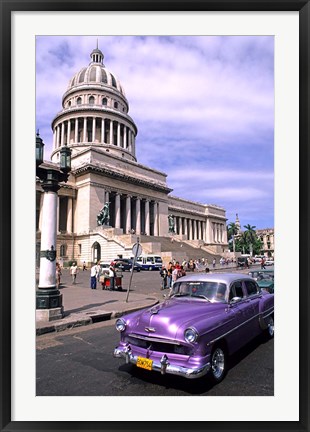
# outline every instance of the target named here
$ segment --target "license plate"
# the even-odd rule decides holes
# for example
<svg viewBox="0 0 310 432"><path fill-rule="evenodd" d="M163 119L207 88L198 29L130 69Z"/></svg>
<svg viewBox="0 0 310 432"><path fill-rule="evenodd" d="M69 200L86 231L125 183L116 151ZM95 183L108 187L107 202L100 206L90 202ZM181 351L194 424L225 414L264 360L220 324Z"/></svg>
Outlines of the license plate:
<svg viewBox="0 0 310 432"><path fill-rule="evenodd" d="M151 370L152 370L152 365L153 361L149 359L140 357L138 357L137 360L136 366L144 369Z"/></svg>

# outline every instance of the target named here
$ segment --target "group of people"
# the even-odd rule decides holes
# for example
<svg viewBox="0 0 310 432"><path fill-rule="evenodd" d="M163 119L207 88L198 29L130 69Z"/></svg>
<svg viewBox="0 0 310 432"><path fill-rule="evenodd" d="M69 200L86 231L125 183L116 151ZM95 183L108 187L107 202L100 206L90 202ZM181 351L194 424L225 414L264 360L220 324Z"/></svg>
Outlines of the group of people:
<svg viewBox="0 0 310 432"><path fill-rule="evenodd" d="M173 285L174 282L179 278L186 275L186 272L183 265L181 265L177 260L175 263L171 262L169 262L168 266L163 265L161 271L160 269L160 274L162 278L162 282L161 287L162 290L166 289L170 289Z"/></svg>

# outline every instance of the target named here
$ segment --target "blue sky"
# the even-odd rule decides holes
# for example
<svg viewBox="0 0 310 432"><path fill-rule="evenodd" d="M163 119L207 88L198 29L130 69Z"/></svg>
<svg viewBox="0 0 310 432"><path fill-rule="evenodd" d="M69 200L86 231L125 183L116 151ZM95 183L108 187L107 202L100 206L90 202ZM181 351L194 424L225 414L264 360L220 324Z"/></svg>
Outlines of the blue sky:
<svg viewBox="0 0 310 432"><path fill-rule="evenodd" d="M254 225L258 229L274 227L274 38L270 36L146 36L41 36L36 38L36 125L45 143L45 158L48 159L52 148L52 136L51 123L57 112L61 110L61 101L70 79L79 70L90 63L89 55L98 42L104 56L104 64L121 82L129 102L129 113L138 127L136 146L138 162L160 170L168 174L167 183L173 190L172 195L207 204L215 204L226 208L227 223L234 222L237 212L242 226L247 224Z"/></svg>

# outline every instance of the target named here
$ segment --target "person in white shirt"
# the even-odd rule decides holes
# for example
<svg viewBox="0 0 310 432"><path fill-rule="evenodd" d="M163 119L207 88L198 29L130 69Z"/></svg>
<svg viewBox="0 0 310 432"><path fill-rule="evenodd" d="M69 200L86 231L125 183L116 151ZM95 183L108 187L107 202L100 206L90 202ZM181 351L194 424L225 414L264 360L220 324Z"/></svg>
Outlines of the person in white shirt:
<svg viewBox="0 0 310 432"><path fill-rule="evenodd" d="M98 268L97 264L96 264L91 267L90 277L91 275L91 289L96 289L97 281Z"/></svg>

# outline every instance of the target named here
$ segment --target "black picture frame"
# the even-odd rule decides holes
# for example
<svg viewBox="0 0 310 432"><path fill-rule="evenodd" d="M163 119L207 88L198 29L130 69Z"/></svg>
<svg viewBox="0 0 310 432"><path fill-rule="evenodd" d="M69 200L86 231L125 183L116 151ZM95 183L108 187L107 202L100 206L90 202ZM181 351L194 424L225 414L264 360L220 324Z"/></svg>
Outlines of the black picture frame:
<svg viewBox="0 0 310 432"><path fill-rule="evenodd" d="M309 1L295 0L207 0L154 2L146 0L132 1L105 0L93 1L78 0L72 1L54 1L38 0L28 1L0 0L1 38L1 77L0 84L1 106L0 129L1 133L0 150L1 171L0 190L0 213L1 217L0 232L0 269L1 285L0 296L1 318L1 356L0 375L1 379L0 398L1 431L81 431L145 431L163 431L167 430L188 431L200 430L217 431L247 430L252 431L283 431L309 431L309 305L309 209L309 152L308 147L310 142L309 127L309 34L310 14ZM162 11L293 11L299 11L300 37L299 47L300 87L299 91L300 109L299 126L300 138L299 142L300 156L299 162L300 198L299 240L300 248L299 278L300 282L299 325L299 362L300 377L299 382L299 408L300 420L295 422L256 422L163 422L130 422L126 421L106 422L66 422L35 422L11 421L11 290L11 195L11 65L11 13L17 11L141 11L145 10ZM289 370L294 366L294 353L290 359L283 359L287 364L289 392ZM292 271L296 271L299 266L295 263ZM298 286L293 286L292 291L297 290ZM163 405L163 410L170 408ZM253 399L253 407L257 405Z"/></svg>

